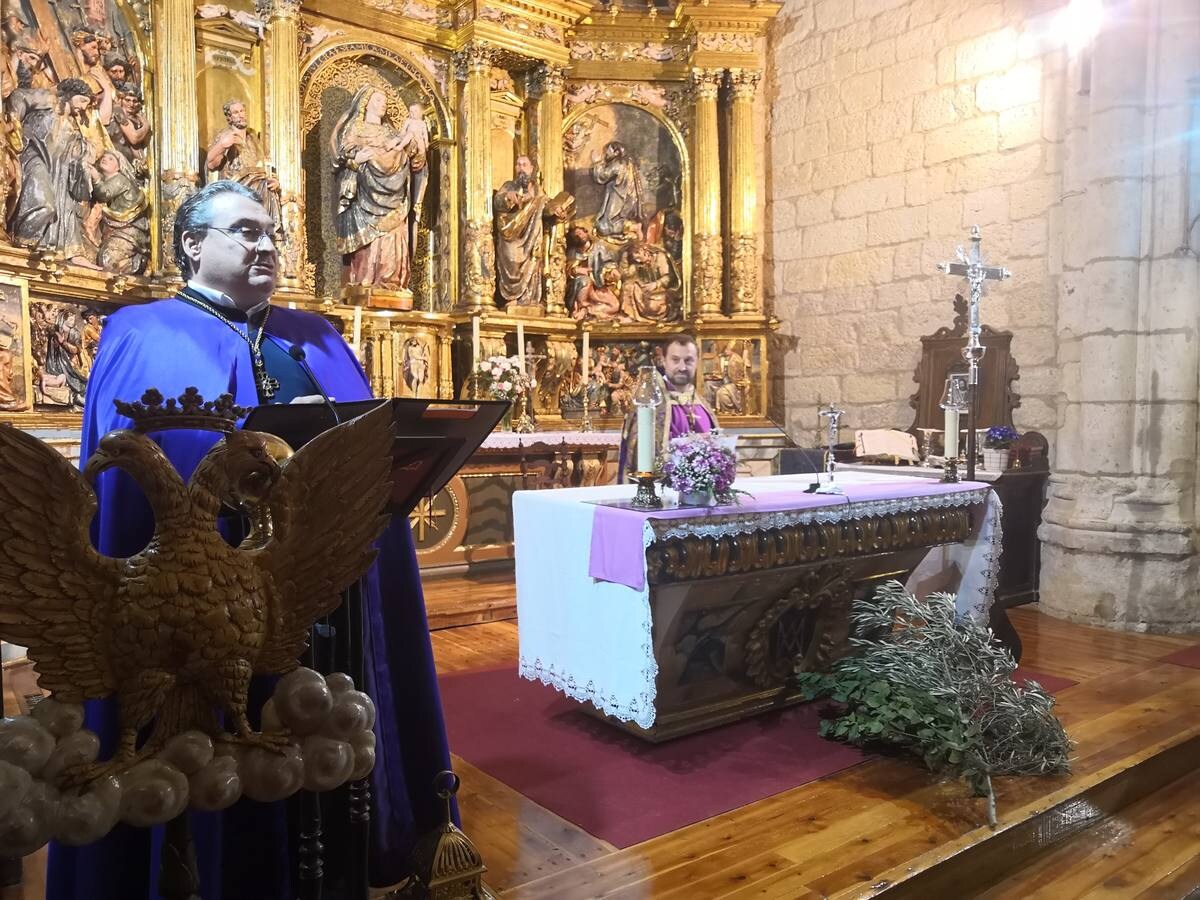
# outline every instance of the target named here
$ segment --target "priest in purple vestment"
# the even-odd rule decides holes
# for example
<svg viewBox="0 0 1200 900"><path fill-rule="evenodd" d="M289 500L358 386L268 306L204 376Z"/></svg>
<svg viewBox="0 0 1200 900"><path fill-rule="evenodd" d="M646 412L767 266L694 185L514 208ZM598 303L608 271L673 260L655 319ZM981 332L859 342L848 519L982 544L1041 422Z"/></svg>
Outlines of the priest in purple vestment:
<svg viewBox="0 0 1200 900"><path fill-rule="evenodd" d="M118 310L106 322L88 385L84 410L81 458L86 460L103 434L132 424L115 411L113 399L136 400L151 386L169 398L194 385L207 400L230 392L238 405L370 398L368 382L345 341L320 316L270 305L278 268L271 217L252 190L233 182L220 180L200 189L181 205L175 221L175 255L188 285L174 298ZM377 707L377 762L371 778L371 883L385 887L401 880L413 841L439 823L441 805L432 789L434 776L450 764L414 547L407 519L397 518L379 540L380 556L362 583L366 686ZM289 828L285 803L260 804L244 799L224 813L190 813L204 900L289 900L295 896L296 828ZM51 845L47 895L50 900L141 900L155 897L161 831L118 826L107 838L83 848ZM127 475L114 469L100 476L93 538L101 552L114 556L131 556L147 544L153 524L148 503ZM220 435L211 432L177 431L152 435L185 479ZM101 735L103 756L115 747L116 717L112 699L88 703L86 724ZM326 897L337 896L337 861L327 858ZM251 701L255 717L271 686L256 678ZM325 833L333 842L346 827L343 821L327 821Z"/></svg>
<svg viewBox="0 0 1200 900"><path fill-rule="evenodd" d="M681 333L671 337L664 349L662 389L667 401L656 409L657 452L661 452L670 440L685 434L710 432L718 427L717 419L702 399L697 396L695 383L698 360L698 344L691 335ZM622 441L619 461L618 482L627 481L636 457L636 410L631 410L626 417L622 431Z"/></svg>

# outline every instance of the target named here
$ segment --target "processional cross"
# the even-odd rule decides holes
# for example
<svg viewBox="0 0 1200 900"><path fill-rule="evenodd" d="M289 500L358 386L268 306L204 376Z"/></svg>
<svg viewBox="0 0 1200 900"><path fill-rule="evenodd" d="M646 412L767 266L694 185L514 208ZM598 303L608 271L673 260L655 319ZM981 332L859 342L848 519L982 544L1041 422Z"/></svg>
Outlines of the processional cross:
<svg viewBox="0 0 1200 900"><path fill-rule="evenodd" d="M961 246L956 249L957 262L945 262L938 264L939 270L946 274L966 277L969 288L968 317L968 341L961 354L968 365L967 479L972 481L975 475L976 413L976 402L979 364L985 352L980 340L981 331L980 306L985 280L1002 280L1010 277L1011 273L1007 268L985 265L981 249L981 232L978 225L973 225L970 232L971 247L968 253Z"/></svg>

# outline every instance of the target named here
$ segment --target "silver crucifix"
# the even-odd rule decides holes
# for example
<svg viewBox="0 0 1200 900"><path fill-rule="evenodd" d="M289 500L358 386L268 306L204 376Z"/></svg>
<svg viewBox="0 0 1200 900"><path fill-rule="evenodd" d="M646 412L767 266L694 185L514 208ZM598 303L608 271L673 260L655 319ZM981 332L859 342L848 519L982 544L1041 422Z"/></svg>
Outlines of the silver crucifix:
<svg viewBox="0 0 1200 900"><path fill-rule="evenodd" d="M970 232L971 247L969 253L959 246L956 253L957 261L940 263L938 267L943 273L965 277L969 286L968 344L963 351L963 356L969 366L969 384L978 385L978 365L984 354L980 338L981 331L980 308L984 282L988 280L1002 280L1010 277L1012 272L1002 267L987 266L984 262L981 250L981 232L978 225L973 225Z"/></svg>
<svg viewBox="0 0 1200 900"><path fill-rule="evenodd" d="M943 273L965 277L969 287L967 343L961 353L968 366L967 406L968 410L967 473L968 480L974 480L975 460L976 399L978 391L979 365L985 352L980 339L981 334L980 305L985 281L1006 279L1012 274L1004 267L986 266L981 251L981 233L978 225L973 225L970 232L971 247L968 254L961 246L957 248L957 262L939 263L938 267Z"/></svg>
<svg viewBox="0 0 1200 900"><path fill-rule="evenodd" d="M834 483L834 446L837 442L840 418L844 415L844 410L835 408L831 402L827 409L819 410L819 417L828 418L827 449L825 457L826 472L829 478L828 482L819 486L815 492L826 494L841 494L845 492Z"/></svg>

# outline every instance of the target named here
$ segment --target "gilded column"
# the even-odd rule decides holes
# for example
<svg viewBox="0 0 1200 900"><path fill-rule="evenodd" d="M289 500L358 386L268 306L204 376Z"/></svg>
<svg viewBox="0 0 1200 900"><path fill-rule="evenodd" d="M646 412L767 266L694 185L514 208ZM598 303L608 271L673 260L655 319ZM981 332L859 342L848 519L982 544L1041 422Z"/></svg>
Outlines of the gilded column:
<svg viewBox="0 0 1200 900"><path fill-rule="evenodd" d="M758 230L758 154L754 146L753 117L754 97L762 75L758 70L735 68L728 71L732 98L729 123L730 147L729 169L731 185L728 250L733 314L761 315L763 311L760 281L761 264Z"/></svg>
<svg viewBox="0 0 1200 900"><path fill-rule="evenodd" d="M158 121L162 123L160 186L161 209L160 220L160 267L166 274L179 274L174 262L172 249L175 214L179 206L195 189L198 182L199 141L197 123L197 102L195 65L196 47L193 0L163 0L158 8L156 46L158 61L160 115Z"/></svg>
<svg viewBox="0 0 1200 900"><path fill-rule="evenodd" d="M543 63L536 71L532 80L532 87L539 98L538 129L537 143L539 155L538 163L543 189L547 195L554 196L563 190L564 161L563 157L562 112L565 75L563 67ZM564 229L559 225L548 230L546 265L546 312L550 315L565 315L566 255Z"/></svg>
<svg viewBox="0 0 1200 900"><path fill-rule="evenodd" d="M698 315L712 315L721 313L722 289L721 185L717 112L718 90L724 73L720 68L695 68L691 74L695 106L694 173L693 309Z"/></svg>
<svg viewBox="0 0 1200 900"><path fill-rule="evenodd" d="M464 210L463 235L464 257L462 261L464 289L460 296L460 305L470 309L495 308L495 270L491 204L490 115L490 90L491 48L484 42L471 42L455 54L456 73L459 79L464 81L462 111Z"/></svg>
<svg viewBox="0 0 1200 900"><path fill-rule="evenodd" d="M303 202L303 178L300 155L301 150L299 72L300 36L300 0L257 0L256 8L260 17L267 22L266 49L267 120L270 158L279 182L283 239L280 249L281 287L296 289L305 288L306 250Z"/></svg>

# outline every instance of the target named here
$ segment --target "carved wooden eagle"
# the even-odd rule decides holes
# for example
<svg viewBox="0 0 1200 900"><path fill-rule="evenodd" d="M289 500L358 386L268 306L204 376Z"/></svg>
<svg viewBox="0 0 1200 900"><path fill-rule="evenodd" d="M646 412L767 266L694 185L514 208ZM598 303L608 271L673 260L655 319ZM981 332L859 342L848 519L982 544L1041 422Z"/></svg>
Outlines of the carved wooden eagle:
<svg viewBox="0 0 1200 900"><path fill-rule="evenodd" d="M0 426L0 638L26 646L42 687L67 703L116 695L122 741L107 771L118 770L160 747L171 736L193 727L219 736L218 709L238 742L273 744L253 731L247 719L247 695L251 674L282 673L296 667L314 622L338 606L342 592L368 569L375 556L374 542L389 520L383 509L390 491L391 417L385 406L321 434L295 454L280 439L254 432L232 431L210 449L186 485L157 444L135 430L114 431L103 438L81 473L49 446L11 426ZM112 466L133 476L154 509L155 531L147 547L128 559L103 556L92 547L88 530L97 508L93 479ZM254 528L239 546L230 545L216 528L223 502L249 511ZM154 720L155 727L145 747L136 749L138 731Z"/></svg>

